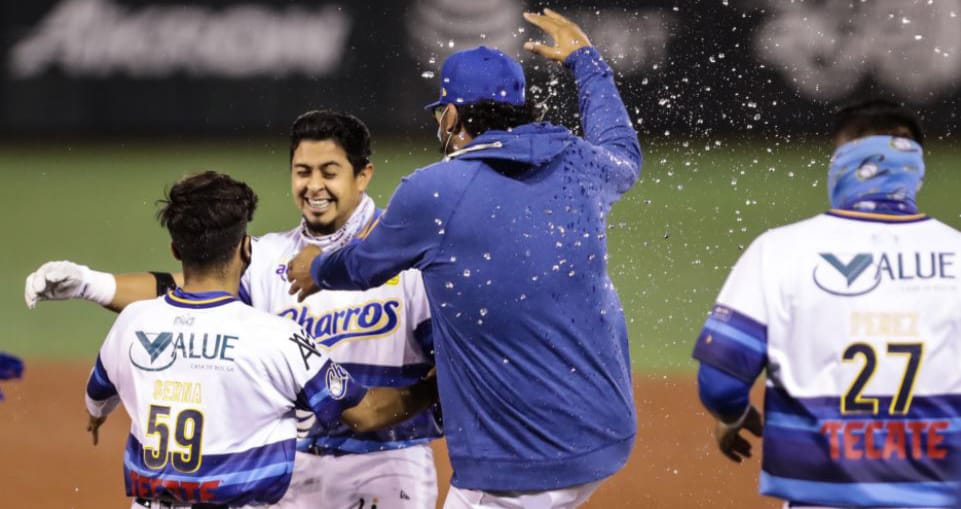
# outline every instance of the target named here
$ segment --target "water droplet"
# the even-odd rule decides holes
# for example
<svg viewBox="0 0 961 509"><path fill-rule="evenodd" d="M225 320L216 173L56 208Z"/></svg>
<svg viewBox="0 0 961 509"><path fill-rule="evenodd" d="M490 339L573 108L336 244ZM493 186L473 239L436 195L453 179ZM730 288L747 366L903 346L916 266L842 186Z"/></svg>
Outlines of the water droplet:
<svg viewBox="0 0 961 509"><path fill-rule="evenodd" d="M423 71L420 76L425 79L431 79L435 77L435 73L432 71Z"/></svg>
<svg viewBox="0 0 961 509"><path fill-rule="evenodd" d="M490 261L492 258L491 253L487 252L486 251L483 255L483 258L488 261Z"/></svg>
<svg viewBox="0 0 961 509"><path fill-rule="evenodd" d="M472 272L468 269L465 269L463 272L463 277L467 278L470 277L471 273Z"/></svg>
<svg viewBox="0 0 961 509"><path fill-rule="evenodd" d="M454 283L449 281L445 283L445 288L450 289L454 288Z"/></svg>
<svg viewBox="0 0 961 509"><path fill-rule="evenodd" d="M480 315L482 316L486 316L488 312L489 311L485 308L481 308L479 311Z"/></svg>

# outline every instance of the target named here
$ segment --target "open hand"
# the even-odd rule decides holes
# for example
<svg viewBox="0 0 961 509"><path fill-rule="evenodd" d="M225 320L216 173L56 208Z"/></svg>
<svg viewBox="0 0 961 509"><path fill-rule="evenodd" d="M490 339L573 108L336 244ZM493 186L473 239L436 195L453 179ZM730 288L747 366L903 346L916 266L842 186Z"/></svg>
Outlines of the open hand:
<svg viewBox="0 0 961 509"><path fill-rule="evenodd" d="M549 46L541 42L531 41L525 43L524 48L532 52L553 60L564 62L570 54L579 49L591 46L589 39L579 26L553 10L545 8L542 14L528 12L523 14L525 19L542 30L553 39L555 45Z"/></svg>
<svg viewBox="0 0 961 509"><path fill-rule="evenodd" d="M99 434L98 432L101 425L105 422L107 418L106 416L100 417L94 417L93 415L89 415L87 431L91 433L93 441L93 445L98 445L99 439Z"/></svg>
<svg viewBox="0 0 961 509"><path fill-rule="evenodd" d="M298 301L302 301L308 296L320 290L312 278L310 271L311 264L315 258L321 254L321 249L316 246L310 245L306 247L289 262L287 268L287 276L288 280L291 284L289 291L290 295L298 294Z"/></svg>
<svg viewBox="0 0 961 509"><path fill-rule="evenodd" d="M715 429L715 437L722 453L732 461L736 463L741 463L743 459L751 457L751 445L745 438L740 435L740 430L745 429L757 437L761 437L763 426L761 416L757 409L752 404L744 415L737 423L728 424L718 419Z"/></svg>

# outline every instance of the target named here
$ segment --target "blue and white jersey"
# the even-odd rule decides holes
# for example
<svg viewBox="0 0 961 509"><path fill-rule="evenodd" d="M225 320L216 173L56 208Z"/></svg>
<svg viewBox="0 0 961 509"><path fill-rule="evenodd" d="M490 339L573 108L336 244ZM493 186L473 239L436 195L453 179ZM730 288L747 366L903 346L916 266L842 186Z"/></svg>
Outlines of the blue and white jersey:
<svg viewBox="0 0 961 509"><path fill-rule="evenodd" d="M365 386L405 387L415 384L433 368L430 311L420 272L416 270L403 271L382 286L361 292L325 290L310 296L302 303L289 293L290 285L286 276L287 263L305 247L311 244L312 238L305 234L302 225L289 231L267 234L252 241L252 261L242 280L240 297L256 308L285 318L298 324L311 334L320 348ZM299 441L299 450L315 448L340 453L361 453L402 448L425 443L442 435L436 406L391 428L369 433L356 433L345 425L312 431L313 439ZM374 227L379 216L379 211L357 236L362 239Z"/></svg>
<svg viewBox="0 0 961 509"><path fill-rule="evenodd" d="M898 216L837 210L761 234L741 256L724 286L697 342L694 357L750 384L765 368L767 372L761 492L801 504L842 507L954 507L961 464L961 249L961 233L922 214Z"/></svg>
<svg viewBox="0 0 961 509"><path fill-rule="evenodd" d="M162 297L129 305L117 318L102 347L86 388L87 410L94 416L107 415L121 400L132 420L123 463L127 496L189 503L209 503L235 505L276 503L287 489L293 467L296 437L295 407L314 411L320 421L333 425L339 423L342 411L359 403L367 391L314 346L308 334L292 322L251 308L225 292L187 294L178 289Z"/></svg>

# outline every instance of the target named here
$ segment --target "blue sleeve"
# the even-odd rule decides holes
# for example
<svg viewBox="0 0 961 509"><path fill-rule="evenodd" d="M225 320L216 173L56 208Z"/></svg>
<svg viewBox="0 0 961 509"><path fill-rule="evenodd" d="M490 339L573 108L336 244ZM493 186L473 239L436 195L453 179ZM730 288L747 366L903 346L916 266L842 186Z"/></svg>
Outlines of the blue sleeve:
<svg viewBox="0 0 961 509"><path fill-rule="evenodd" d="M318 422L325 426L332 427L338 425L343 411L357 405L366 396L367 388L357 382L339 365L328 360L314 377L309 380L298 395L295 403L298 408L312 411L316 415Z"/></svg>
<svg viewBox="0 0 961 509"><path fill-rule="evenodd" d="M92 400L100 402L105 401L118 394L117 390L109 378L99 355L98 356L95 365L88 380L86 388L86 393Z"/></svg>
<svg viewBox="0 0 961 509"><path fill-rule="evenodd" d="M350 290L365 290L380 286L402 271L413 267L422 268L428 263L435 247L439 244L442 237L433 219L438 216L432 210L440 200L433 198L431 188L425 185L422 177L416 173L403 179L390 201L387 208L365 238L326 255L321 255L314 259L311 265L311 276L321 289Z"/></svg>
<svg viewBox="0 0 961 509"><path fill-rule="evenodd" d="M414 331L414 335L415 339L432 364L435 364L434 344L432 332L433 328L431 319L427 319L418 324Z"/></svg>
<svg viewBox="0 0 961 509"><path fill-rule="evenodd" d="M612 170L616 178L613 181L621 193L626 192L639 178L642 161L642 154L636 132L614 82L612 70L603 60L595 48L588 47L575 51L566 58L564 65L572 69L578 88L578 99L584 137L588 142L609 151L615 156Z"/></svg>
<svg viewBox="0 0 961 509"><path fill-rule="evenodd" d="M727 306L716 304L706 321L695 346L693 356L696 360L722 371L750 385L760 374L767 364L767 326Z"/></svg>
<svg viewBox="0 0 961 509"><path fill-rule="evenodd" d="M698 386L700 399L705 408L715 415L720 417L727 422L735 420L741 416L749 403L749 392L752 385L706 364L702 363L699 368L698 375Z"/></svg>

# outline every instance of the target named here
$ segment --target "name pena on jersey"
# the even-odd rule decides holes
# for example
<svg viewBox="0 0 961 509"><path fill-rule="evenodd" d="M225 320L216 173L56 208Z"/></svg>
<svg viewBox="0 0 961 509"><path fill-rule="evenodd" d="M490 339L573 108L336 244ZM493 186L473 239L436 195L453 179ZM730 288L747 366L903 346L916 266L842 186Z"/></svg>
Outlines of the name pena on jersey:
<svg viewBox="0 0 961 509"><path fill-rule="evenodd" d="M129 357L132 364L141 370L150 371L160 371L168 368L180 358L203 360L215 360L233 362L232 351L239 337L225 334L205 333L162 332L156 333L141 331L136 331L137 343L130 344Z"/></svg>
<svg viewBox="0 0 961 509"><path fill-rule="evenodd" d="M857 296L866 294L877 288L883 280L896 281L951 280L956 279L956 270L954 260L955 252L915 252L913 253L858 253L854 255L838 255L831 253L820 253L820 258L812 273L813 282L823 291L838 296Z"/></svg>
<svg viewBox="0 0 961 509"><path fill-rule="evenodd" d="M374 301L316 315L311 314L307 306L292 307L279 312L278 315L295 321L311 334L319 344L330 347L344 340L363 338L370 339L391 333L398 327L401 302L395 298L379 301Z"/></svg>

